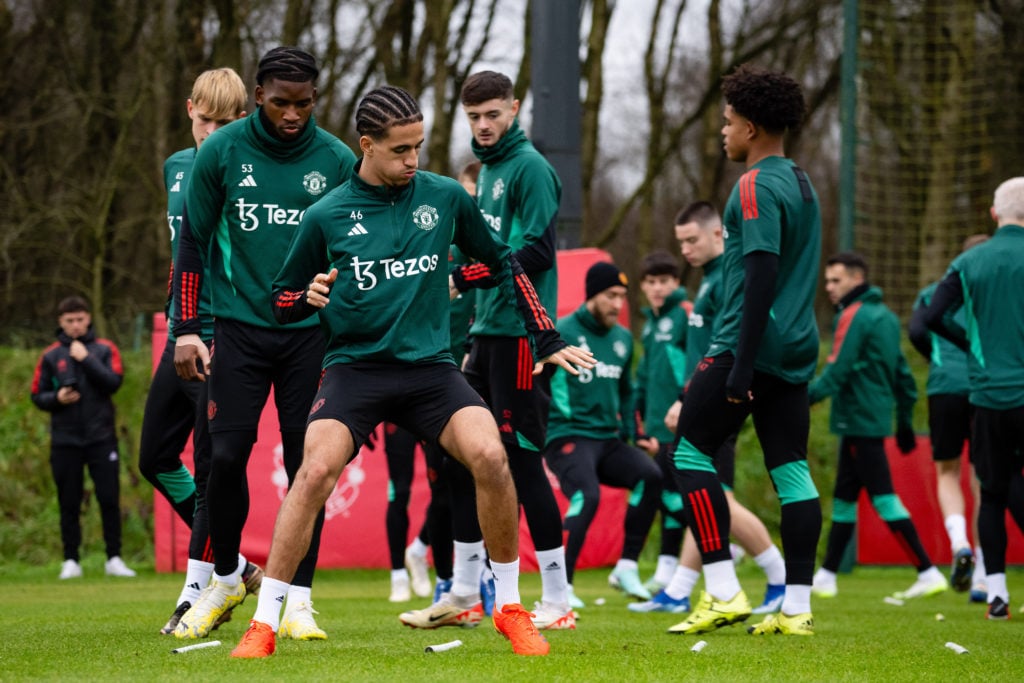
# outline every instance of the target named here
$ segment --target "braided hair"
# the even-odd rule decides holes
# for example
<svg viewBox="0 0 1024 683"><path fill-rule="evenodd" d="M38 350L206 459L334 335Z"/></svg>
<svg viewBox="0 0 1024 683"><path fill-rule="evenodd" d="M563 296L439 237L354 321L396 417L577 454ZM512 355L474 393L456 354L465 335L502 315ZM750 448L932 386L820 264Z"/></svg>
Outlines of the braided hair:
<svg viewBox="0 0 1024 683"><path fill-rule="evenodd" d="M259 61L256 77L257 84L262 85L266 79L277 79L297 83L314 82L319 74L319 68L313 55L297 47L281 46L270 50Z"/></svg>
<svg viewBox="0 0 1024 683"><path fill-rule="evenodd" d="M407 91L398 87L386 85L375 89L365 95L359 103L356 113L356 129L360 137L364 135L377 140L386 137L391 127L402 126L423 120L423 115L415 98Z"/></svg>

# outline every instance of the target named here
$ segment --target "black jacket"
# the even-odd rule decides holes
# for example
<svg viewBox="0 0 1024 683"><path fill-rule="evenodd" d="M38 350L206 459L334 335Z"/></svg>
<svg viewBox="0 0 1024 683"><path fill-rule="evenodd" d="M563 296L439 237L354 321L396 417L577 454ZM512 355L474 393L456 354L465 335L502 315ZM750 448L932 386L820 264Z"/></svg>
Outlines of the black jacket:
<svg viewBox="0 0 1024 683"><path fill-rule="evenodd" d="M69 349L72 339L58 329L58 340L44 350L34 373L31 397L36 406L51 413L51 446L82 447L108 442L114 447L116 443L115 410L111 397L120 387L123 379L123 370L119 350L110 340L96 338L91 327L79 341L86 345L89 354L81 363L70 357ZM65 405L56 400L59 388L73 384L82 397L78 402Z"/></svg>

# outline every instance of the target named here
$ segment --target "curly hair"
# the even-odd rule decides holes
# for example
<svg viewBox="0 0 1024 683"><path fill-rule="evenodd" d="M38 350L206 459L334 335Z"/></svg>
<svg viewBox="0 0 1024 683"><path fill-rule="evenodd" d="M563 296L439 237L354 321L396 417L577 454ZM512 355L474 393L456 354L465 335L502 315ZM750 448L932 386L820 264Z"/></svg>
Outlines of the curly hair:
<svg viewBox="0 0 1024 683"><path fill-rule="evenodd" d="M778 72L773 72L744 63L722 79L722 91L726 102L740 115L772 134L780 135L786 132L798 130L807 111L801 87L793 78Z"/></svg>

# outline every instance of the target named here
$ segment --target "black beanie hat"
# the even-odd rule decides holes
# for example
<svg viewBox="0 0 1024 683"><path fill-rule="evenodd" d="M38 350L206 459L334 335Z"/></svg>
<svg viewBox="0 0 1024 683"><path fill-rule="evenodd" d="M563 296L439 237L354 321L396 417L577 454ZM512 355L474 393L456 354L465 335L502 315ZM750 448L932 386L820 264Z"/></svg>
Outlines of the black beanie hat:
<svg viewBox="0 0 1024 683"><path fill-rule="evenodd" d="M588 300L604 290L614 286L628 286L628 281L626 275L620 271L618 267L609 262L597 262L588 269L585 278L585 296Z"/></svg>

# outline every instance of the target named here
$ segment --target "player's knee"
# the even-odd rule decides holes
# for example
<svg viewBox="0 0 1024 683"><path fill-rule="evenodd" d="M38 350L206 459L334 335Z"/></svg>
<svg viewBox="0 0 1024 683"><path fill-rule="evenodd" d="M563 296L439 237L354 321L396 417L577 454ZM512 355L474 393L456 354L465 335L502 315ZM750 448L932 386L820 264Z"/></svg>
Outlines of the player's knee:
<svg viewBox="0 0 1024 683"><path fill-rule="evenodd" d="M326 500L335 486L340 472L321 459L307 458L300 467L291 488L299 495L321 503Z"/></svg>
<svg viewBox="0 0 1024 683"><path fill-rule="evenodd" d="M490 442L475 450L468 458L468 465L476 484L486 486L498 486L511 479L506 452L500 441Z"/></svg>

